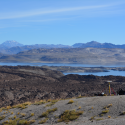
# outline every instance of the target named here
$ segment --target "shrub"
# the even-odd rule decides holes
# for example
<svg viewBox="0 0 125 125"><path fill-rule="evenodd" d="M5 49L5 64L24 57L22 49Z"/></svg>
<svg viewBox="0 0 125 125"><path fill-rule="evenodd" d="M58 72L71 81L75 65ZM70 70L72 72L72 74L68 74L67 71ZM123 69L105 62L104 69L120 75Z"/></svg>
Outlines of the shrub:
<svg viewBox="0 0 125 125"><path fill-rule="evenodd" d="M51 103L46 105L46 107L48 107L53 105L59 100L52 100Z"/></svg>
<svg viewBox="0 0 125 125"><path fill-rule="evenodd" d="M16 105L13 105L12 108L16 108Z"/></svg>
<svg viewBox="0 0 125 125"><path fill-rule="evenodd" d="M11 108L19 108L23 109L28 108L25 106L30 105L31 105L31 102L26 102L24 103L12 106Z"/></svg>
<svg viewBox="0 0 125 125"><path fill-rule="evenodd" d="M2 110L6 110L6 108L4 107L2 107Z"/></svg>
<svg viewBox="0 0 125 125"><path fill-rule="evenodd" d="M100 118L96 119L96 121L104 120L102 119L104 118Z"/></svg>
<svg viewBox="0 0 125 125"><path fill-rule="evenodd" d="M30 105L31 105L31 102L26 102L22 104L25 106Z"/></svg>
<svg viewBox="0 0 125 125"><path fill-rule="evenodd" d="M68 104L72 104L74 101L73 100L69 100Z"/></svg>
<svg viewBox="0 0 125 125"><path fill-rule="evenodd" d="M29 121L31 125L33 123L36 121L34 120L31 120Z"/></svg>
<svg viewBox="0 0 125 125"><path fill-rule="evenodd" d="M7 125L17 125L17 122L18 122L19 118L16 119L15 120L9 120L8 124ZM5 124L6 125L6 124Z"/></svg>
<svg viewBox="0 0 125 125"><path fill-rule="evenodd" d="M82 96L80 95L76 98L82 98Z"/></svg>
<svg viewBox="0 0 125 125"><path fill-rule="evenodd" d="M103 110L102 113L105 114L109 112L109 110Z"/></svg>
<svg viewBox="0 0 125 125"><path fill-rule="evenodd" d="M0 112L2 112L2 108L0 108Z"/></svg>
<svg viewBox="0 0 125 125"><path fill-rule="evenodd" d="M108 110L110 109L106 107L105 109Z"/></svg>
<svg viewBox="0 0 125 125"><path fill-rule="evenodd" d="M90 119L90 120L94 120L95 116L92 116Z"/></svg>
<svg viewBox="0 0 125 125"><path fill-rule="evenodd" d="M21 113L21 116L24 117L27 115L25 113Z"/></svg>
<svg viewBox="0 0 125 125"><path fill-rule="evenodd" d="M49 109L45 112L42 113L41 117L47 117L49 113L54 112L58 109L56 108L52 108L54 109Z"/></svg>
<svg viewBox="0 0 125 125"><path fill-rule="evenodd" d="M111 118L111 116L108 116L108 118Z"/></svg>
<svg viewBox="0 0 125 125"><path fill-rule="evenodd" d="M30 123L28 121L23 119L24 120L20 120L18 124L19 125L28 125Z"/></svg>
<svg viewBox="0 0 125 125"><path fill-rule="evenodd" d="M103 96L107 96L105 93Z"/></svg>
<svg viewBox="0 0 125 125"><path fill-rule="evenodd" d="M48 113L53 112L54 112L58 109L56 108L52 108L54 109L48 109L47 111Z"/></svg>
<svg viewBox="0 0 125 125"><path fill-rule="evenodd" d="M12 118L16 119L16 115Z"/></svg>
<svg viewBox="0 0 125 125"><path fill-rule="evenodd" d="M124 111L119 115L125 115L125 111Z"/></svg>
<svg viewBox="0 0 125 125"><path fill-rule="evenodd" d="M44 100L40 100L39 102L35 102L34 105L38 105L45 104L47 102Z"/></svg>
<svg viewBox="0 0 125 125"><path fill-rule="evenodd" d="M111 107L112 105L113 104L108 104L107 108Z"/></svg>
<svg viewBox="0 0 125 125"><path fill-rule="evenodd" d="M11 106L7 106L6 109L8 110L12 108Z"/></svg>
<svg viewBox="0 0 125 125"><path fill-rule="evenodd" d="M1 116L0 115L0 120L3 120L5 117L5 115Z"/></svg>
<svg viewBox="0 0 125 125"><path fill-rule="evenodd" d="M41 116L42 117L47 117L49 113L47 112L43 112Z"/></svg>
<svg viewBox="0 0 125 125"><path fill-rule="evenodd" d="M12 108L19 108L23 109L27 108L28 102L26 103L20 104L12 106Z"/></svg>
<svg viewBox="0 0 125 125"><path fill-rule="evenodd" d="M106 106L103 108L107 110L110 106L111 108L112 104L108 104L108 106Z"/></svg>
<svg viewBox="0 0 125 125"><path fill-rule="evenodd" d="M51 102L51 99L48 99L47 102Z"/></svg>
<svg viewBox="0 0 125 125"><path fill-rule="evenodd" d="M8 123L8 119L7 121L2 122L4 123Z"/></svg>
<svg viewBox="0 0 125 125"><path fill-rule="evenodd" d="M31 113L31 116L34 116L34 113Z"/></svg>
<svg viewBox="0 0 125 125"><path fill-rule="evenodd" d="M9 121L5 121L1 124L5 125L3 124L8 125Z"/></svg>
<svg viewBox="0 0 125 125"><path fill-rule="evenodd" d="M55 115L55 116L53 117L58 118L60 117Z"/></svg>
<svg viewBox="0 0 125 125"><path fill-rule="evenodd" d="M18 119L6 121L3 122L2 125L17 125L17 123L19 119L18 117Z"/></svg>
<svg viewBox="0 0 125 125"><path fill-rule="evenodd" d="M67 122L77 119L82 113L83 115L83 111L77 111L77 112L74 110L71 111L67 110L60 116L60 120L59 118L58 122L64 122L62 121Z"/></svg>
<svg viewBox="0 0 125 125"><path fill-rule="evenodd" d="M47 118L46 118L42 120L38 123L41 124L45 123L48 119L49 118Z"/></svg>
<svg viewBox="0 0 125 125"><path fill-rule="evenodd" d="M41 105L43 103L41 102L35 102L34 105Z"/></svg>
<svg viewBox="0 0 125 125"><path fill-rule="evenodd" d="M11 120L14 118L12 117L7 118L10 120Z"/></svg>
<svg viewBox="0 0 125 125"><path fill-rule="evenodd" d="M49 103L51 104L47 104L46 107L49 107L55 104L56 103Z"/></svg>
<svg viewBox="0 0 125 125"><path fill-rule="evenodd" d="M9 121L6 121L2 123L3 125L28 125L31 124L35 122L35 120L30 120L30 121L28 121L23 119L19 121L19 118L14 120L9 120ZM19 121L19 122L18 121Z"/></svg>
<svg viewBox="0 0 125 125"><path fill-rule="evenodd" d="M78 109L81 109L81 106L79 106Z"/></svg>
<svg viewBox="0 0 125 125"><path fill-rule="evenodd" d="M18 108L24 109L28 107L27 106L22 104L17 107Z"/></svg>

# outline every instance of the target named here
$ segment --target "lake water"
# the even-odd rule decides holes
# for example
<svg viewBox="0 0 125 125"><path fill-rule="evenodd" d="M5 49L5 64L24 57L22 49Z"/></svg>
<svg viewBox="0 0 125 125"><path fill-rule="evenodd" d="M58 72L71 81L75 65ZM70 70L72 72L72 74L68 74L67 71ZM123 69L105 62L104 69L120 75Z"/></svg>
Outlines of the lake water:
<svg viewBox="0 0 125 125"><path fill-rule="evenodd" d="M0 65L4 66L2 65L13 66L19 66L17 65L26 66L28 65L33 66L41 66L45 65L50 66L66 66L79 67L125 67L125 65L97 65L83 64L69 64L71 63L68 64L64 63L66 64L62 63L1 63L0 61Z"/></svg>
<svg viewBox="0 0 125 125"><path fill-rule="evenodd" d="M117 71L109 70L109 72L98 72L92 73L86 72L88 73L84 72L86 73L64 73L64 75L73 74L85 75L89 75L93 74L91 75L104 76L110 75L119 76L125 76L125 71Z"/></svg>
<svg viewBox="0 0 125 125"><path fill-rule="evenodd" d="M27 65L32 66L45 66L43 65L52 66L65 66L80 67L125 67L125 65L95 65L81 64L68 64L54 63L0 63L0 65L15 66L21 65L22 66L29 66ZM85 75L94 74L92 75L103 76L110 75L121 76L125 76L125 71L119 71L109 70L109 72L103 72L89 73L90 72L84 73L64 73L65 75L70 74L74 74Z"/></svg>

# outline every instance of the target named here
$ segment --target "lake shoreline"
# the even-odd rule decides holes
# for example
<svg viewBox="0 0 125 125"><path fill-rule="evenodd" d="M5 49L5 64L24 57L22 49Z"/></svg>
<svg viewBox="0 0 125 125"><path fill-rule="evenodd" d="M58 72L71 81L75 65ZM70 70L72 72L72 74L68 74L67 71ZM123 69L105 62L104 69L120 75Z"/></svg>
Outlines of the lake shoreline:
<svg viewBox="0 0 125 125"><path fill-rule="evenodd" d="M47 68L53 70L61 71L63 73L70 73L71 72L76 73L80 72L78 73L82 72L80 73L85 72L93 72L91 73L96 72L109 72L109 70L120 71L125 71L125 67L79 67L65 66L42 66L40 67Z"/></svg>
<svg viewBox="0 0 125 125"><path fill-rule="evenodd" d="M96 65L90 64L92 65L86 64L78 64L70 63L72 64L66 63L0 63L0 66L32 66L46 68L53 70L56 70L61 72L65 75L70 74L88 75L91 74L100 76L103 75L101 76L108 75L118 75L125 76L125 65Z"/></svg>

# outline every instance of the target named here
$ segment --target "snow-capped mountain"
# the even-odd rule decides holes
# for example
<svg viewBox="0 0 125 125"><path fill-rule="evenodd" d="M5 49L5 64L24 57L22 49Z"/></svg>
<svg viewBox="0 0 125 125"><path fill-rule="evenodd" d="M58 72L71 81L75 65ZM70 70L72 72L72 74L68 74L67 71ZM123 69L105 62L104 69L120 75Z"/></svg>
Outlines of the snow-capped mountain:
<svg viewBox="0 0 125 125"><path fill-rule="evenodd" d="M16 41L12 41L14 40L10 41L5 41L4 43L0 44L0 49L1 47L4 48L9 48L19 46L23 46L23 44L21 44Z"/></svg>

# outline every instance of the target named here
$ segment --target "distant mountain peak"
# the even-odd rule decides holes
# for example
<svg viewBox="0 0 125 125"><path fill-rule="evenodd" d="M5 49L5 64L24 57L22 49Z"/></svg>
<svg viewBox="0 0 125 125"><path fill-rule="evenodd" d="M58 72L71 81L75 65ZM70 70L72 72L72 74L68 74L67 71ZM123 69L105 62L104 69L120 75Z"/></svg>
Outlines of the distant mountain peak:
<svg viewBox="0 0 125 125"><path fill-rule="evenodd" d="M12 40L8 40L2 43L3 44L8 44L6 43L13 44L21 44L16 41Z"/></svg>
<svg viewBox="0 0 125 125"><path fill-rule="evenodd" d="M92 41L87 43L85 44L100 44L100 43L96 41Z"/></svg>
<svg viewBox="0 0 125 125"><path fill-rule="evenodd" d="M17 41L11 40L7 40L9 41L5 41L4 43L19 43Z"/></svg>
<svg viewBox="0 0 125 125"><path fill-rule="evenodd" d="M0 45L3 47L9 48L19 46L23 46L23 44L21 44L16 41L13 40L9 40L4 42Z"/></svg>
<svg viewBox="0 0 125 125"><path fill-rule="evenodd" d="M96 41L95 41L91 41L88 43L100 43Z"/></svg>

